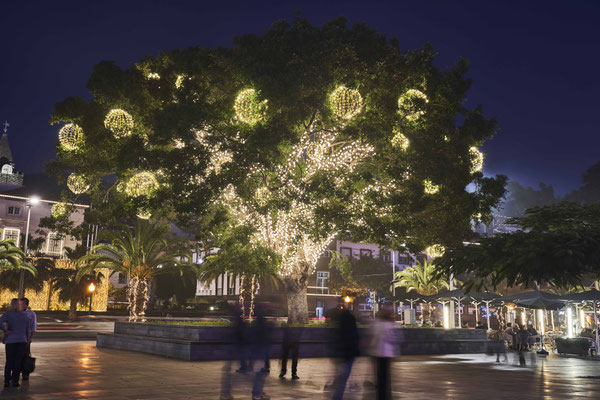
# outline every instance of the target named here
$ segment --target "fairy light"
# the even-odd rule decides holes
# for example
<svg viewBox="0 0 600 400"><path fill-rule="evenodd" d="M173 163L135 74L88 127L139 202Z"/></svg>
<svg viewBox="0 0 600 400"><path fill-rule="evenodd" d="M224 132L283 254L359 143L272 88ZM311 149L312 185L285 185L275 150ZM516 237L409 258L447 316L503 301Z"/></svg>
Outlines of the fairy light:
<svg viewBox="0 0 600 400"><path fill-rule="evenodd" d="M267 100L260 101L258 92L254 89L247 89L240 91L235 100L234 109L237 118L240 122L253 125L264 119L267 107Z"/></svg>
<svg viewBox="0 0 600 400"><path fill-rule="evenodd" d="M139 210L138 208L137 216L138 218L146 220L150 219L152 215L150 211L146 209L142 208L140 208Z"/></svg>
<svg viewBox="0 0 600 400"><path fill-rule="evenodd" d="M346 88L346 87L342 85L335 89L330 95L330 105L335 115L342 119L349 120L356 116L362 111L363 104L363 100L358 90Z"/></svg>
<svg viewBox="0 0 600 400"><path fill-rule="evenodd" d="M59 218L64 216L67 214L68 208L67 204L65 203L59 202L61 203L55 203L51 208L51 216L55 218Z"/></svg>
<svg viewBox="0 0 600 400"><path fill-rule="evenodd" d="M58 136L60 144L63 149L71 151L77 150L83 141L84 136L82 128L75 124L69 123L62 127L59 132Z"/></svg>
<svg viewBox="0 0 600 400"><path fill-rule="evenodd" d="M399 112L403 115L406 120L410 121L414 121L418 120L421 116L425 114L425 110L422 110L423 106L429 102L427 96L422 92L416 89L409 89L403 94L399 97L398 104Z"/></svg>
<svg viewBox="0 0 600 400"><path fill-rule="evenodd" d="M134 125L133 118L128 112L121 109L113 109L107 114L105 119L104 124L106 128L113 132L114 136L118 138L124 138L131 135L133 126Z"/></svg>
<svg viewBox="0 0 600 400"><path fill-rule="evenodd" d="M445 252L445 247L441 245L437 244L428 247L424 250L425 254L429 257L432 258L437 258L443 256Z"/></svg>
<svg viewBox="0 0 600 400"><path fill-rule="evenodd" d="M483 153L481 153L477 147L473 146L474 147L470 147L469 152L471 159L472 164L471 165L471 173L473 173L478 172L482 170L484 161L484 157Z"/></svg>
<svg viewBox="0 0 600 400"><path fill-rule="evenodd" d="M183 86L183 82L185 77L184 75L177 75L175 82L175 87L178 89L182 87Z"/></svg>
<svg viewBox="0 0 600 400"><path fill-rule="evenodd" d="M405 151L409 148L410 143L409 139L404 135L401 133L397 133L392 139L391 144L392 142L392 146L400 149L404 151Z"/></svg>
<svg viewBox="0 0 600 400"><path fill-rule="evenodd" d="M148 196L152 194L159 186L159 184L155 174L151 172L147 171L141 171L132 176L127 183L124 190L126 194L132 197L144 196Z"/></svg>
<svg viewBox="0 0 600 400"><path fill-rule="evenodd" d="M71 173L67 179L67 187L76 195L84 193L91 187L88 180L84 175L76 173Z"/></svg>
<svg viewBox="0 0 600 400"><path fill-rule="evenodd" d="M151 72L147 74L147 79L152 80L158 80L160 79L160 75L158 73L154 72Z"/></svg>
<svg viewBox="0 0 600 400"><path fill-rule="evenodd" d="M438 193L440 188L439 185L433 184L432 181L427 179L423 181L424 193L432 195Z"/></svg>

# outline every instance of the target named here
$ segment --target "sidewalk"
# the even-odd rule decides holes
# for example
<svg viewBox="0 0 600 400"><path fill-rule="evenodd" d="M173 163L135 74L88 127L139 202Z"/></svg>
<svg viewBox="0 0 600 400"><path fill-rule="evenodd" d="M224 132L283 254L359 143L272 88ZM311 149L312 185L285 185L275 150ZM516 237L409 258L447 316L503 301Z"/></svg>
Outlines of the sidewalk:
<svg viewBox="0 0 600 400"><path fill-rule="evenodd" d="M187 362L124 351L97 349L93 342L48 342L34 343L33 352L38 359L37 370L23 386L2 391L0 398L41 400L84 399L128 400L137 399L161 400L200 399L217 399L219 395L222 362ZM527 353L527 368L515 365L515 354L509 354L509 362L497 364L495 358L482 355L432 356L404 356L392 365L394 399L476 399L480 400L505 399L571 399L600 398L599 380L581 378L581 376L600 376L600 363L580 359L551 356L546 359L537 358L533 353ZM277 377L278 361L272 360L272 371L266 382L265 392L275 400L327 398L323 390L326 382L333 378L334 369L331 361L326 359L300 360L298 373L301 379L297 381L280 381ZM365 388L365 381L373 381L373 367L369 359L363 358L356 361L351 379L353 390L348 390L345 398L353 400L372 399L374 395L371 387ZM250 399L250 377L234 373L234 398L239 399ZM4 349L1 348L0 357L4 359Z"/></svg>

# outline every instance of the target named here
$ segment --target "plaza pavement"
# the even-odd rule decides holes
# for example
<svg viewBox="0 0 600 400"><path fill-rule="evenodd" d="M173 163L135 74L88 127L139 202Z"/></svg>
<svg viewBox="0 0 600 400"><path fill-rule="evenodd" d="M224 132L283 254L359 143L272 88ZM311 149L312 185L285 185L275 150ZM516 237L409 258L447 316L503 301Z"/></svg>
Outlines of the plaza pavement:
<svg viewBox="0 0 600 400"><path fill-rule="evenodd" d="M39 341L32 346L37 360L37 368L30 381L19 388L4 389L0 394L0 399L27 399L36 400L89 399L124 400L141 399L157 400L202 399L219 399L222 362L187 362L131 352L96 348L93 341ZM510 354L508 363L495 363L495 357L483 355L410 356L400 357L392 366L394 398L416 399L478 399L482 400L503 399L600 399L600 379L586 378L581 376L600 376L600 362L589 360L554 356L539 358L532 353L526 353L527 367L518 367L515 354ZM265 391L273 399L320 399L327 398L323 390L326 382L332 379L334 370L331 361L326 359L300 359L298 373L301 379L297 381L280 381L277 377L278 361L272 361L272 371L266 382ZM374 392L368 382L373 380L373 368L368 358L360 358L355 364L347 393L346 399L374 399ZM250 399L250 377L234 373L234 398ZM0 356L4 360L3 345Z"/></svg>

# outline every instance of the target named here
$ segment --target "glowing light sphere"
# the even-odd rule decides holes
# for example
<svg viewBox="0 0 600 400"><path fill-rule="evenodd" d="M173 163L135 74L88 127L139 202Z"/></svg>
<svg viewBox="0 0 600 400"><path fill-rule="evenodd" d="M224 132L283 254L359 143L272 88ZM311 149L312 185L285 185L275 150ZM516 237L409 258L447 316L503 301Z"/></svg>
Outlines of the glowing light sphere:
<svg viewBox="0 0 600 400"><path fill-rule="evenodd" d="M398 133L393 137L391 142L393 147L399 148L404 151L405 151L409 148L410 143L409 139L404 135L402 133Z"/></svg>
<svg viewBox="0 0 600 400"><path fill-rule="evenodd" d="M418 120L421 116L425 114L425 110L422 110L423 106L429 102L427 96L422 92L418 90L414 89L409 89L402 95L400 97L398 101L398 107L400 112L406 119L410 121L414 121Z"/></svg>
<svg viewBox="0 0 600 400"><path fill-rule="evenodd" d="M159 80L160 79L160 75L158 73L152 72L147 74L147 79L155 80Z"/></svg>
<svg viewBox="0 0 600 400"><path fill-rule="evenodd" d="M68 208L67 204L60 202L62 203L57 203L52 206L51 209L51 216L55 218L59 218L64 216L67 214Z"/></svg>
<svg viewBox="0 0 600 400"><path fill-rule="evenodd" d="M124 138L131 135L133 126L134 125L133 118L128 112L121 109L112 109L106 116L104 123L105 127L111 131L118 138Z"/></svg>
<svg viewBox="0 0 600 400"><path fill-rule="evenodd" d="M75 194L81 194L86 192L90 188L90 184L87 178L81 174L75 173L71 173L67 179L67 185L70 190Z"/></svg>
<svg viewBox="0 0 600 400"><path fill-rule="evenodd" d="M424 192L427 194L431 194L431 195L435 194L439 192L439 185L437 185L433 184L430 180L424 180L423 183L424 188Z"/></svg>
<svg viewBox="0 0 600 400"><path fill-rule="evenodd" d="M358 90L353 89L349 89L342 85L333 91L330 95L330 104L335 115L343 119L350 120L361 112L363 107L363 100Z"/></svg>
<svg viewBox="0 0 600 400"><path fill-rule="evenodd" d="M62 147L66 150L77 150L83 141L84 135L82 128L75 124L68 123L61 128L58 135L59 141Z"/></svg>
<svg viewBox="0 0 600 400"><path fill-rule="evenodd" d="M473 173L481 171L483 167L484 159L484 155L478 149L478 148L473 146L469 148L469 153L471 157L472 164L471 165L471 173Z"/></svg>
<svg viewBox="0 0 600 400"><path fill-rule="evenodd" d="M143 171L136 174L130 178L125 187L125 193L132 197L144 196L148 196L159 187L158 181L154 173L146 171Z"/></svg>
<svg viewBox="0 0 600 400"><path fill-rule="evenodd" d="M445 252L445 247L441 245L437 244L436 245L432 245L428 247L425 249L425 253L431 258L435 258L443 256Z"/></svg>
<svg viewBox="0 0 600 400"><path fill-rule="evenodd" d="M258 93L255 89L244 89L237 96L234 105L234 110L236 114L236 118L241 122L246 124L253 125L264 119L267 107L267 100L260 101Z"/></svg>

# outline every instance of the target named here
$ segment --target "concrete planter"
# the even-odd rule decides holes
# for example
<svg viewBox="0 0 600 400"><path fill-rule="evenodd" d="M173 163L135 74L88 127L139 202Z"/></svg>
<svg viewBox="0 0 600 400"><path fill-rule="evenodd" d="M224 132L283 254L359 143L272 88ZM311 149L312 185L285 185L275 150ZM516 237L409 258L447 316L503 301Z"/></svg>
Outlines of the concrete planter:
<svg viewBox="0 0 600 400"><path fill-rule="evenodd" d="M238 357L241 350L236 342L233 328L186 325L142 323L116 322L113 334L100 333L97 337L97 347L135 351L192 361L209 360L220 360ZM487 340L485 331L481 330L453 329L449 330L439 329L397 328L399 354L438 354L483 353L491 342ZM279 357L284 329L296 330L300 341L299 353L302 358L335 356L332 333L332 328L311 327L307 328L287 328L277 327L272 329L271 342L268 351L271 358ZM368 329L360 328L361 346L367 347Z"/></svg>

